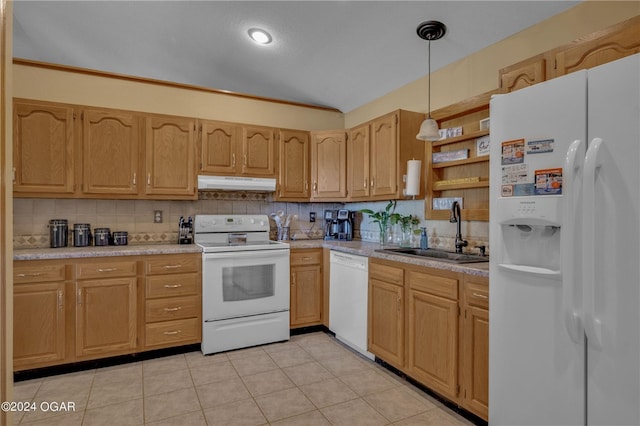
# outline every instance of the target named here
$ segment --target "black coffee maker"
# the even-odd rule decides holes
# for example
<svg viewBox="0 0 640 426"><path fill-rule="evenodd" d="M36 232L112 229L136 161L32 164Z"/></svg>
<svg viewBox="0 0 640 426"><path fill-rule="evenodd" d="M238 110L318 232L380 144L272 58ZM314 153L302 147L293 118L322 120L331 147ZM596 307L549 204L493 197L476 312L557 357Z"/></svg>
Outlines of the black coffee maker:
<svg viewBox="0 0 640 426"><path fill-rule="evenodd" d="M355 213L346 209L342 209L338 210L324 210L325 228L324 240L338 240L351 241L353 237L353 221Z"/></svg>

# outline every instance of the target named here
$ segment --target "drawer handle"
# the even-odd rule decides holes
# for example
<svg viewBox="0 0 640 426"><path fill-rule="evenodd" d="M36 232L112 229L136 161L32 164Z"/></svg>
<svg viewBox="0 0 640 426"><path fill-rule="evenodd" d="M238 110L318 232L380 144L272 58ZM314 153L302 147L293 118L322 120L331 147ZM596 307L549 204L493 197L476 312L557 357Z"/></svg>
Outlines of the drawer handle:
<svg viewBox="0 0 640 426"><path fill-rule="evenodd" d="M41 275L41 273L37 272L33 272L35 273L20 273L19 272L18 277L36 277Z"/></svg>
<svg viewBox="0 0 640 426"><path fill-rule="evenodd" d="M475 293L475 292L471 294L475 297L478 297L484 299L488 299L488 296L483 294Z"/></svg>
<svg viewBox="0 0 640 426"><path fill-rule="evenodd" d="M163 286L166 288L177 288L182 287L182 284L177 284L169 285L171 284L167 284Z"/></svg>
<svg viewBox="0 0 640 426"><path fill-rule="evenodd" d="M179 264L177 265L165 265L164 268L167 269L175 269L180 268L184 265Z"/></svg>
<svg viewBox="0 0 640 426"><path fill-rule="evenodd" d="M101 268L97 269L97 271L102 273L103 272L113 272L119 270L116 268Z"/></svg>
<svg viewBox="0 0 640 426"><path fill-rule="evenodd" d="M306 261L312 260L312 258L310 257L302 257L301 260Z"/></svg>
<svg viewBox="0 0 640 426"><path fill-rule="evenodd" d="M164 308L164 311L169 312L174 312L182 309L182 307L175 307L173 308Z"/></svg>
<svg viewBox="0 0 640 426"><path fill-rule="evenodd" d="M180 334L181 332L181 330L176 330L178 331L166 331L162 333L165 335L173 335Z"/></svg>

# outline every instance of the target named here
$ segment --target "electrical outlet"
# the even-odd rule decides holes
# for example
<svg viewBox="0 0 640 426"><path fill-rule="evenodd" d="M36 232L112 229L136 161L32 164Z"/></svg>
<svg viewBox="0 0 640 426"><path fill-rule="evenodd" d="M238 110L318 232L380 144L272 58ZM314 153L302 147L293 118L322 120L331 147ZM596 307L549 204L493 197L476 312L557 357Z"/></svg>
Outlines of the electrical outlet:
<svg viewBox="0 0 640 426"><path fill-rule="evenodd" d="M309 222L312 223L316 221L316 212L310 212L309 215Z"/></svg>
<svg viewBox="0 0 640 426"><path fill-rule="evenodd" d="M154 223L162 223L163 221L163 211L161 210L155 210L154 213Z"/></svg>

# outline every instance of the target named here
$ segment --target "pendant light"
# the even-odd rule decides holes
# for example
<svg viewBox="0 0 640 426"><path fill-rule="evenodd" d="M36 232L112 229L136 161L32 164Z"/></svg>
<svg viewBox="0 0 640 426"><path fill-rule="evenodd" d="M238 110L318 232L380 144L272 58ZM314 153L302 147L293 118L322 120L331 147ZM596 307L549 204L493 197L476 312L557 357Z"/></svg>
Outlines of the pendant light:
<svg viewBox="0 0 640 426"><path fill-rule="evenodd" d="M418 26L416 31L419 37L428 41L428 113L427 117L422 123L419 132L416 137L417 139L427 141L435 141L440 139L439 131L437 122L431 118L430 109L430 97L431 93L430 84L430 55L430 44L432 40L437 40L443 37L446 32L446 27L442 22L436 21L425 21Z"/></svg>

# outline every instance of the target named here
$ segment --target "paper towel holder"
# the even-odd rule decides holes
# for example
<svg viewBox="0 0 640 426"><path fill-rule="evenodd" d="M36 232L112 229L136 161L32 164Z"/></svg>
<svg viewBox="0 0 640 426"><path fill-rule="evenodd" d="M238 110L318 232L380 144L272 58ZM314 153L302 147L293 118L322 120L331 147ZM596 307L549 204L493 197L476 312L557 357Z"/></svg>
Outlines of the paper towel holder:
<svg viewBox="0 0 640 426"><path fill-rule="evenodd" d="M408 197L411 196L415 199L415 196L420 194L421 168L421 160L412 159L407 161L407 171L406 175L405 182L404 196Z"/></svg>

